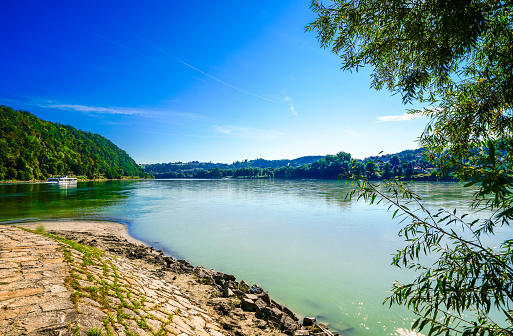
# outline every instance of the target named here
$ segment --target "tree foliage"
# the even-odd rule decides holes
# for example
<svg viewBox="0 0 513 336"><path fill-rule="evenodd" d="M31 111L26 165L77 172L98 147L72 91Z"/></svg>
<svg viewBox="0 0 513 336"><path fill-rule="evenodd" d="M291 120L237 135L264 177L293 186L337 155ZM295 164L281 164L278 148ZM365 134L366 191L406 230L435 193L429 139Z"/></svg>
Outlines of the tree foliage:
<svg viewBox="0 0 513 336"><path fill-rule="evenodd" d="M173 163L163 163L146 165L145 171L152 174L158 178L266 178L293 179L338 179L342 173L344 177L361 174L368 176L371 180L392 179L409 179L418 181L437 180L436 172L432 164L422 158L423 148L414 150L405 150L394 155L373 156L362 160L353 159L350 154L341 151L335 155L301 157L293 160L266 160L262 159L239 161L229 164L205 162ZM399 165L405 170L411 174L403 176L403 169L397 169L392 170L391 161L396 169ZM453 175L447 175L440 178L450 181L454 179Z"/></svg>
<svg viewBox="0 0 513 336"><path fill-rule="evenodd" d="M420 274L412 284L395 284L389 303L409 306L419 317L413 328L429 330L429 334L512 335L513 263L510 239L505 239L502 245L494 249L482 243L482 236L492 234L498 225L508 225L513 216L512 204L513 122L512 110L513 96L513 2L488 0L428 0L424 1L334 0L326 6L318 1L312 1L312 9L319 17L306 28L317 31L320 43L341 57L343 70L357 70L364 65L372 67L371 86L376 89L385 89L401 95L404 103L418 101L426 107L421 110L409 110L413 114L426 116L431 119L418 141L426 150L427 159L437 165L442 172L452 169L458 177L477 189L472 204L477 216L483 208L493 215L477 220L443 210L434 213L423 207L420 199L405 186L393 181L376 186L360 179L358 195L372 202L380 200L395 208L394 215L401 214L410 221L401 232L409 244L395 255L394 264L417 269ZM433 265L423 265L421 257L433 253L438 257Z"/></svg>
<svg viewBox="0 0 513 336"><path fill-rule="evenodd" d="M148 176L126 152L119 148L109 140L100 135L81 131L67 125L62 125L42 120L25 111L15 111L11 108L4 106L0 106L0 180L43 180L52 175L67 175L71 173L78 175L85 175L91 178L98 178L102 176L109 178L118 178L122 176L139 176L143 177Z"/></svg>

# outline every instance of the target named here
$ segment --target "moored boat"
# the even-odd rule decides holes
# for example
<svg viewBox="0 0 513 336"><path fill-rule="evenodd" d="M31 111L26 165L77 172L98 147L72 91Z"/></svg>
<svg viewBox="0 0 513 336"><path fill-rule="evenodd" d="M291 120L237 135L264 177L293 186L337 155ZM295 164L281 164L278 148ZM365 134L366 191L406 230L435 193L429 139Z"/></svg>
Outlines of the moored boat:
<svg viewBox="0 0 513 336"><path fill-rule="evenodd" d="M77 178L73 177L63 176L55 176L57 177L52 177L48 179L48 183L63 184L76 184L77 182Z"/></svg>

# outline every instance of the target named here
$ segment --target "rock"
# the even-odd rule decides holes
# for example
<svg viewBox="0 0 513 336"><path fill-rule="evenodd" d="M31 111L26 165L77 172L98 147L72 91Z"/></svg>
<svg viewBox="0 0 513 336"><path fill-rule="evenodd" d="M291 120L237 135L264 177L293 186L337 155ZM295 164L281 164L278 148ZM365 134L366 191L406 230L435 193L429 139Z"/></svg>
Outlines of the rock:
<svg viewBox="0 0 513 336"><path fill-rule="evenodd" d="M235 281L236 279L237 278L233 275L229 274L223 274L223 279L227 281Z"/></svg>
<svg viewBox="0 0 513 336"><path fill-rule="evenodd" d="M245 294L245 298L252 300L253 302L259 299L260 298L256 295L252 294Z"/></svg>
<svg viewBox="0 0 513 336"><path fill-rule="evenodd" d="M303 320L303 325L306 326L311 326L315 324L316 322L316 317L305 317Z"/></svg>
<svg viewBox="0 0 513 336"><path fill-rule="evenodd" d="M239 290L233 290L234 294L239 297L243 297L245 294L245 293Z"/></svg>
<svg viewBox="0 0 513 336"><path fill-rule="evenodd" d="M268 304L269 305L271 305L271 299L268 292L267 291L263 293L258 295L258 297Z"/></svg>
<svg viewBox="0 0 513 336"><path fill-rule="evenodd" d="M178 260L178 262L184 265L188 268L193 268L193 267L190 263L185 260Z"/></svg>
<svg viewBox="0 0 513 336"><path fill-rule="evenodd" d="M275 307L273 308L271 308L271 313L272 315L277 317L281 319L281 318L283 314L283 312L277 308Z"/></svg>
<svg viewBox="0 0 513 336"><path fill-rule="evenodd" d="M263 288L259 287L261 286L257 284L252 285L249 289L249 292L252 294L259 294L264 292Z"/></svg>
<svg viewBox="0 0 513 336"><path fill-rule="evenodd" d="M261 329L265 329L267 327L267 323L265 321L261 320L260 320L256 322L256 326Z"/></svg>
<svg viewBox="0 0 513 336"><path fill-rule="evenodd" d="M299 321L298 317L288 308L284 306L283 307L282 311L290 317L295 321Z"/></svg>
<svg viewBox="0 0 513 336"><path fill-rule="evenodd" d="M281 312L283 309L283 305L282 305L275 301L271 299L271 305L277 307Z"/></svg>
<svg viewBox="0 0 513 336"><path fill-rule="evenodd" d="M214 279L215 283L221 286L224 284L223 274L218 272L216 273L211 277Z"/></svg>
<svg viewBox="0 0 513 336"><path fill-rule="evenodd" d="M257 318L258 317L262 317L264 316L263 309L267 307L266 303L262 300L261 299L257 299L254 303L255 303L256 309Z"/></svg>
<svg viewBox="0 0 513 336"><path fill-rule="evenodd" d="M241 303L241 308L245 311L249 311L253 312L256 311L256 307L255 303L251 300L246 298L242 298Z"/></svg>
<svg viewBox="0 0 513 336"><path fill-rule="evenodd" d="M287 333L291 334L296 331L297 327L298 329L298 324L289 316L284 314L281 319L282 330Z"/></svg>
<svg viewBox="0 0 513 336"><path fill-rule="evenodd" d="M310 335L309 331L305 330L297 330L294 332L294 336L306 336Z"/></svg>
<svg viewBox="0 0 513 336"><path fill-rule="evenodd" d="M318 325L321 329L326 330L330 329L329 328L328 325L322 323L318 323Z"/></svg>
<svg viewBox="0 0 513 336"><path fill-rule="evenodd" d="M225 280L225 282L223 284L223 288L228 288L232 289L236 286L234 286L234 281L230 280Z"/></svg>
<svg viewBox="0 0 513 336"><path fill-rule="evenodd" d="M225 282L222 278L218 276L215 276L213 277L216 284L220 286L222 287L220 288L222 288Z"/></svg>
<svg viewBox="0 0 513 336"><path fill-rule="evenodd" d="M226 298L234 296L234 294L230 288L225 288L223 291L223 297Z"/></svg>
<svg viewBox="0 0 513 336"><path fill-rule="evenodd" d="M224 315L229 315L231 311L231 306L224 302L220 303L214 308Z"/></svg>
<svg viewBox="0 0 513 336"><path fill-rule="evenodd" d="M240 308L235 308L232 312L235 316L242 317L244 317L245 316L243 310Z"/></svg>
<svg viewBox="0 0 513 336"><path fill-rule="evenodd" d="M281 316L283 315L282 311L281 311L275 307L271 307L267 306L261 310L263 315L263 317L265 320L269 320L278 324L281 320Z"/></svg>
<svg viewBox="0 0 513 336"><path fill-rule="evenodd" d="M166 256L168 257L164 257L165 262L169 265L171 265L175 263L175 259L172 257Z"/></svg>
<svg viewBox="0 0 513 336"><path fill-rule="evenodd" d="M239 290L243 292L248 293L249 291L249 285L243 280L241 280L239 284Z"/></svg>

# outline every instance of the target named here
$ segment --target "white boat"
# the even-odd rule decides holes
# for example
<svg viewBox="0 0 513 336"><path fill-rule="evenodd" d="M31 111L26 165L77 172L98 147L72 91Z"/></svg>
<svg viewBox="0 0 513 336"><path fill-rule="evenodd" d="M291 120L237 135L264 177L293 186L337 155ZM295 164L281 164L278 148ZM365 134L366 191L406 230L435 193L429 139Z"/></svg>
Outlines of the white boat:
<svg viewBox="0 0 513 336"><path fill-rule="evenodd" d="M63 176L59 176L55 177L52 177L48 179L48 183L59 184L68 185L77 184L77 178L73 177Z"/></svg>

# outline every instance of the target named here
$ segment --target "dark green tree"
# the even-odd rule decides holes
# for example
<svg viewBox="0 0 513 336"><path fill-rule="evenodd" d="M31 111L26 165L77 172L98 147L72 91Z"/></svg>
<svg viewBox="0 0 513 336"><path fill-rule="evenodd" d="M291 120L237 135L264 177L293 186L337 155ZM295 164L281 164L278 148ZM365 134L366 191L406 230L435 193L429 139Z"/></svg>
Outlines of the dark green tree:
<svg viewBox="0 0 513 336"><path fill-rule="evenodd" d="M341 57L343 70L351 70L366 66L372 67L371 86L376 89L387 89L402 96L404 103L418 101L427 107L409 112L428 117L430 121L420 137L420 145L426 148L426 158L438 166L442 174L450 171L477 188L472 205L476 210L489 209L493 214L481 220L467 221L465 215L444 211L432 213L422 205L422 201L404 185L393 181L380 186L359 180L358 195L372 201L379 199L397 208L396 212L412 219L400 233L405 236L408 245L396 254L393 264L417 269L419 276L412 284L395 284L389 303L406 305L420 317L412 327L420 330L429 329L429 334L498 335L513 335L513 261L512 240L506 239L497 249L481 244L481 235L493 234L495 226L508 225L513 216L512 204L513 122L513 2L489 0L416 1L396 0L334 0L327 7L319 1L312 1L312 9L319 17L306 28L317 31L320 43ZM423 265L418 259L433 252L439 257L433 265ZM400 195L423 211L421 215L393 196ZM498 320L489 316L492 309L502 314Z"/></svg>
<svg viewBox="0 0 513 336"><path fill-rule="evenodd" d="M398 156L396 155L394 155L390 160L390 164L394 167L398 166L400 165L400 161Z"/></svg>

